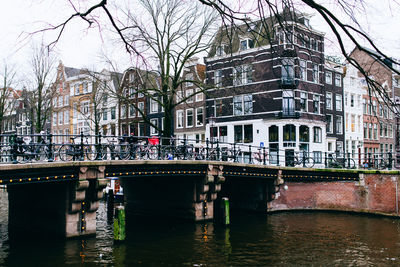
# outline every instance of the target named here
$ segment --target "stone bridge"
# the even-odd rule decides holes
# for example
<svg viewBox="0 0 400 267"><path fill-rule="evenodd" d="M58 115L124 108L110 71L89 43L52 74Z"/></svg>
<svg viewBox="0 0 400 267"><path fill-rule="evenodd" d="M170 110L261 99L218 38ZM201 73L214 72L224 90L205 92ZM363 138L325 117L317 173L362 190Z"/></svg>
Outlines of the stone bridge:
<svg viewBox="0 0 400 267"><path fill-rule="evenodd" d="M157 215L160 221L165 217L175 217L195 221L211 220L218 216L221 196L230 198L232 209L266 212L299 209L339 210L377 213L386 215L399 216L398 181L399 171L383 171L315 169L279 167L211 161L166 160L150 161L103 161L36 163L20 165L0 165L0 185L7 185L9 200L9 224L10 234L23 231L52 233L66 237L95 234L96 230L96 213L109 177L120 177L123 186L127 213L150 215ZM127 216L127 227L129 227L129 216Z"/></svg>

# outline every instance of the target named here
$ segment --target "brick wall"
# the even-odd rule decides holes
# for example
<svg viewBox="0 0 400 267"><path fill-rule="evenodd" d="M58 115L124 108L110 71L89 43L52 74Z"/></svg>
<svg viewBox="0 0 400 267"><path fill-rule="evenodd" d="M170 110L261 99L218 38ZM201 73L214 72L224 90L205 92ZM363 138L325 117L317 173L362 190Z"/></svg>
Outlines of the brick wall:
<svg viewBox="0 0 400 267"><path fill-rule="evenodd" d="M396 183L398 183L398 176L387 174L360 174L360 181L312 182L286 182L279 187L279 191L275 195L275 199L268 203L268 211L313 209L320 210L333 210L363 212L391 215L399 215L398 209L399 203L396 207L396 199L398 202L399 196L396 197Z"/></svg>

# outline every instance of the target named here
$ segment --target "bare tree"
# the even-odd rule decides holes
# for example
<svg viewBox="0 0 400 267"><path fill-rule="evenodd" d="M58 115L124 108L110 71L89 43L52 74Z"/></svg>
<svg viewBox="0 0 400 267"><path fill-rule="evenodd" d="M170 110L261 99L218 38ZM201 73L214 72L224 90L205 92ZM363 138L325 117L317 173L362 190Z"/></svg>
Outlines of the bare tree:
<svg viewBox="0 0 400 267"><path fill-rule="evenodd" d="M16 71L6 63L5 63L3 67L2 73L0 75L2 82L0 90L0 133L2 133L4 121L5 117L11 112L17 97L19 96L13 87L15 85Z"/></svg>
<svg viewBox="0 0 400 267"><path fill-rule="evenodd" d="M39 133L45 129L45 125L50 121L52 109L52 104L51 100L56 93L56 86L50 86L50 82L52 82L52 71L54 70L55 60L52 54L48 51L44 45L40 45L33 49L33 53L30 62L33 79L31 83L26 86L29 90L27 97L27 106L30 111L30 118L33 128L36 133Z"/></svg>

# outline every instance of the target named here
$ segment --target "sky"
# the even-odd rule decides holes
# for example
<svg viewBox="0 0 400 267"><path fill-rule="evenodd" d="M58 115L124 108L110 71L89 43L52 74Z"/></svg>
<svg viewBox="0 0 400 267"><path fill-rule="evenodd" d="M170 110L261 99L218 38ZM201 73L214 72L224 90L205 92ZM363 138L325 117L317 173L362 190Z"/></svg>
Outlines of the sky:
<svg viewBox="0 0 400 267"><path fill-rule="evenodd" d="M42 41L48 43L57 39L54 30L43 33L29 34L44 28L50 24L56 25L70 16L74 12L68 0L1 0L0 5L0 60L0 73L5 64L18 69L19 80L23 80L30 75L29 68L29 62L32 52L33 45L37 45ZM122 71L131 64L130 57L125 51L122 46L117 43L118 37L113 33L107 30L106 26L100 24L101 32L98 28L88 29L84 20L76 20L70 23L61 37L54 49L57 60L62 60L65 66L100 70L106 65L100 55L104 54L118 62L118 68ZM365 10L356 8L353 10L361 24L362 30L369 34L383 51L396 58L400 58L400 4L395 0L365 0ZM304 10L314 15L311 20L313 28L326 33L326 54L338 54L338 47L328 26L315 11L308 9ZM319 2L328 6L329 10L348 23L348 19L334 3L338 0L320 0ZM98 0L72 0L72 2L84 5L98 2ZM352 49L351 45L347 42L347 48ZM129 0L118 0L123 3ZM303 10L302 5L297 8ZM100 16L100 21L105 18Z"/></svg>

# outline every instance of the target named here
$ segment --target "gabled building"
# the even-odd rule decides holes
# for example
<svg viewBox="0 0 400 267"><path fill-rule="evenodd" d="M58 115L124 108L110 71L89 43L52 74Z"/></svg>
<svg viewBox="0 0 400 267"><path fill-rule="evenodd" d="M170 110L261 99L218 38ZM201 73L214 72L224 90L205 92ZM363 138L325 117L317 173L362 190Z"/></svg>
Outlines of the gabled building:
<svg viewBox="0 0 400 267"><path fill-rule="evenodd" d="M213 46L208 56L205 60L207 72L207 84L215 87L208 91L206 100L207 116L206 137L215 140L232 143L265 147L271 156L272 162L276 162L278 153L281 161L288 159L296 152L304 152L314 158L316 163L322 163L322 153L326 147L326 135L324 79L324 34L312 28L309 24L309 16L295 12L283 11L282 16L285 25L280 24L276 18L270 18L264 21L273 31L266 33L264 25L261 21L250 22L244 25L236 26L225 31L225 27L221 27L214 40Z"/></svg>
<svg viewBox="0 0 400 267"><path fill-rule="evenodd" d="M183 80L187 80L176 94L176 99L177 103L187 98L183 103L177 105L175 109L175 121L174 128L175 136L179 139L187 139L192 143L205 143L205 112L206 106L204 90L197 84L202 84L205 79L205 73L206 65L198 63L198 58L193 59L188 61L185 66L185 70L183 73Z"/></svg>
<svg viewBox="0 0 400 267"><path fill-rule="evenodd" d="M347 97L343 102L344 91L343 90L343 65L340 64L331 60L326 59L324 70L325 105L326 127L326 141L327 145L325 151L330 154L335 153L340 155L344 150L343 148L345 139L344 122L344 112L348 99ZM352 103L354 107L355 99L351 98ZM353 129L354 131L354 124L352 124ZM346 119L346 126L348 122Z"/></svg>
<svg viewBox="0 0 400 267"><path fill-rule="evenodd" d="M393 152L395 148L395 141L396 119L394 113L394 107L390 106L390 102L395 101L395 92L393 82L393 71L387 66L392 64L391 60L382 58L384 57L372 51L368 53L356 48L350 53L350 57L355 59L363 69L368 77L377 83L382 90L382 94L372 87L369 87L365 80L362 80L364 92L362 98L363 104L363 145L365 158L370 157L378 156L378 153L384 153ZM383 59L383 62L377 61L378 58Z"/></svg>

